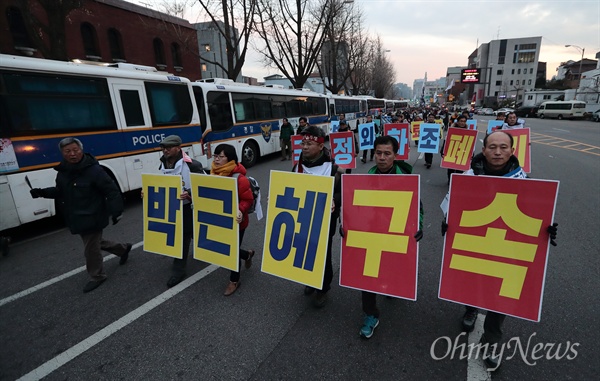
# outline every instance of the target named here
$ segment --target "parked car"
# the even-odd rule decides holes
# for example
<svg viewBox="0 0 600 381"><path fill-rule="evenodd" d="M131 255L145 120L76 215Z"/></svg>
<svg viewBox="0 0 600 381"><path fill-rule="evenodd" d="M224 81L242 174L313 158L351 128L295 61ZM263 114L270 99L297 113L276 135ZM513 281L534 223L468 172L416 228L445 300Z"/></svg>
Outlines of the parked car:
<svg viewBox="0 0 600 381"><path fill-rule="evenodd" d="M494 113L493 109L489 108L483 108L479 110L478 114L481 115L494 115Z"/></svg>
<svg viewBox="0 0 600 381"><path fill-rule="evenodd" d="M592 114L592 120L596 122L600 122L600 109L596 111Z"/></svg>
<svg viewBox="0 0 600 381"><path fill-rule="evenodd" d="M539 106L521 106L515 110L516 115L519 117L537 117L537 112L539 108Z"/></svg>
<svg viewBox="0 0 600 381"><path fill-rule="evenodd" d="M493 112L494 115L496 115L501 112L505 114L509 114L507 113L515 111L514 109L510 108L501 108Z"/></svg>

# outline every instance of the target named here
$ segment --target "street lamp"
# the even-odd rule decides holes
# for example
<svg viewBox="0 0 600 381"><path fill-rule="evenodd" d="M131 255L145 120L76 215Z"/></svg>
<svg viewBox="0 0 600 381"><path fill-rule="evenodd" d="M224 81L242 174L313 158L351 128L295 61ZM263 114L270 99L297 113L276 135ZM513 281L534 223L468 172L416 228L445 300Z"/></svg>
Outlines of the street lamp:
<svg viewBox="0 0 600 381"><path fill-rule="evenodd" d="M564 46L567 47L573 47L581 51L582 55L580 62L579 69L579 78L578 87L575 92L575 100L577 100L577 91L581 84L582 74L582 64L584 57L585 48L580 47L575 45L568 44Z"/></svg>

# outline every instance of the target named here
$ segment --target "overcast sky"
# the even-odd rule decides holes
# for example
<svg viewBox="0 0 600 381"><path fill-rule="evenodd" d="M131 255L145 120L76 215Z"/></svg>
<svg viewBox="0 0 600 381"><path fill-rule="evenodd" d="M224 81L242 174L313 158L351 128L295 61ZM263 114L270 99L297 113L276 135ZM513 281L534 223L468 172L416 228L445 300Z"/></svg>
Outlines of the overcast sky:
<svg viewBox="0 0 600 381"><path fill-rule="evenodd" d="M565 48L566 43L585 48L585 57L593 60L600 49L600 0L540 0L536 1L518 0L436 0L355 0L354 5L364 10L365 26L372 35L379 35L396 70L395 82L402 82L412 86L415 79L424 77L426 71L428 80L445 77L447 67L466 66L468 57L479 44L499 39L542 36L540 61L547 62L547 78L551 79L560 63L569 60L579 61L582 52L573 47ZM243 75L257 78L261 82L264 76L279 73L276 69L263 67L256 52L249 51L243 70ZM201 17L191 15L195 12L187 12L186 17L191 23L203 21ZM128 0L135 3L152 2L147 0Z"/></svg>

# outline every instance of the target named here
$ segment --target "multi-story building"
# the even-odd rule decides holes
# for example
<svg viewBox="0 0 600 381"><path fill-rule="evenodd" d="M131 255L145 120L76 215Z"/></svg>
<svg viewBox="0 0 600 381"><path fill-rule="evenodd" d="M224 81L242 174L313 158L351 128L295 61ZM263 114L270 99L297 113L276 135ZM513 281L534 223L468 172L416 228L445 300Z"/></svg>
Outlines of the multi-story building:
<svg viewBox="0 0 600 381"><path fill-rule="evenodd" d="M533 90L538 76L538 64L542 37L526 37L522 38L495 40L479 45L475 62L476 67L482 69L482 81L474 86L475 101L477 106L490 106L502 100L506 100L521 104L523 100L523 95L526 90Z"/></svg>
<svg viewBox="0 0 600 381"><path fill-rule="evenodd" d="M25 8L21 0L5 0L0 3L0 52L6 54L31 56L41 58L64 60L80 60L113 63L125 62L155 67L157 70L166 71L195 80L201 78L196 32L188 21L121 0L90 0L83 2L41 2L37 0L28 0ZM49 20L53 22L51 28Z"/></svg>
<svg viewBox="0 0 600 381"><path fill-rule="evenodd" d="M224 30L225 26L222 21L217 21L218 25L213 22L206 22L193 24L197 31L198 46L200 54L202 75L205 78L228 78L228 74L223 68L227 68L227 48L225 36L218 30ZM235 40L238 38L238 31L234 28L232 39ZM243 82L241 71L236 79L236 82ZM239 49L235 55L234 62L239 59Z"/></svg>
<svg viewBox="0 0 600 381"><path fill-rule="evenodd" d="M448 67L446 75L446 87L445 91L446 95L446 103L452 103L460 105L464 105L467 101L465 91L467 86L461 82L461 74L462 70L468 67L458 67Z"/></svg>

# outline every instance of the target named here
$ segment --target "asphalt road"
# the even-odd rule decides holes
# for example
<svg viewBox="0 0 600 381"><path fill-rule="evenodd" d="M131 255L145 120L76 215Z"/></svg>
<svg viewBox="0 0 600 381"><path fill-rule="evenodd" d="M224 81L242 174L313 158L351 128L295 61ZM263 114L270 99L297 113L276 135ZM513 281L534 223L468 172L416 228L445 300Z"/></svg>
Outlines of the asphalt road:
<svg viewBox="0 0 600 381"><path fill-rule="evenodd" d="M104 230L106 238L137 243L127 264L121 267L113 256L104 263L110 279L89 295L81 292L87 280L80 239L61 227L24 227L9 256L0 258L0 380L35 379L45 376L47 380L465 380L472 379L515 380L588 380L597 378L600 347L598 296L600 274L599 257L600 122L527 119L527 126L532 128L532 178L561 180L555 220L559 223L558 246L551 248L547 269L541 323L507 317L504 327L506 340L518 337L523 347L495 373L477 375L457 350L453 355L443 356L448 348L442 344L445 336L459 344L468 342L459 327L464 307L437 298L442 248L440 203L447 190L446 170L439 167L439 156L434 156L434 166L427 171L414 148L409 161L421 177L422 200L425 208L425 234L419 249L418 297L416 302L380 297L381 323L370 341L358 338L362 317L359 292L333 284L326 307L315 311L299 285L260 272L260 254L251 270L242 270L241 287L231 298L222 295L228 280L228 271L190 259L187 281L172 289L167 289L171 259L141 251L141 201L131 197L123 221ZM291 165L273 154L248 171L261 184L265 198L270 170L289 170ZM258 223L252 215L243 246L262 252L265 220ZM538 343L558 349L560 359L532 356L532 348ZM339 274L339 235L334 240L334 284ZM372 163L359 163L355 173L366 173ZM478 116L481 132L490 118Z"/></svg>

